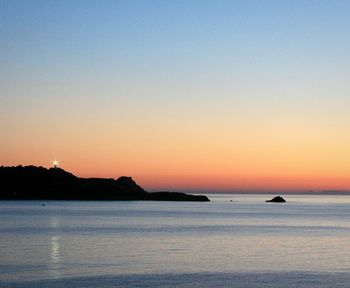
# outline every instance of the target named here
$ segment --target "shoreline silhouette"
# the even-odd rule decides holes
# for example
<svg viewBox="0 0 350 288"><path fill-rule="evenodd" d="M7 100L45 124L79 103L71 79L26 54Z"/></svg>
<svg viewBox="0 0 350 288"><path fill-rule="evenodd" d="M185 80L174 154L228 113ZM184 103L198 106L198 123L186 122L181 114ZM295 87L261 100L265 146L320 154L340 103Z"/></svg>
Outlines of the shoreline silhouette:
<svg viewBox="0 0 350 288"><path fill-rule="evenodd" d="M165 201L195 201L206 202L210 201L206 196L200 195L194 195L177 192L147 192L141 187L130 177L122 176L117 179L109 178L80 178L58 167L49 168L30 166L24 166L8 167L0 166L0 185L1 189L0 196L0 200L113 200L117 201L138 200Z"/></svg>

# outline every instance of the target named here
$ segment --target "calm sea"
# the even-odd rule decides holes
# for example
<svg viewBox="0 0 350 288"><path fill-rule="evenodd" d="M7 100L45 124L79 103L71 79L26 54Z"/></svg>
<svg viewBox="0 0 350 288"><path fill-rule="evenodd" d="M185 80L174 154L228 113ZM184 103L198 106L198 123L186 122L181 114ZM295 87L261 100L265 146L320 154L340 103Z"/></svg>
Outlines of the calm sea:
<svg viewBox="0 0 350 288"><path fill-rule="evenodd" d="M265 203L272 195L208 195L212 202L205 203L185 202L158 202L136 201L132 202L74 201L0 201L0 287L250 287L350 287L350 196L285 195L287 204Z"/></svg>

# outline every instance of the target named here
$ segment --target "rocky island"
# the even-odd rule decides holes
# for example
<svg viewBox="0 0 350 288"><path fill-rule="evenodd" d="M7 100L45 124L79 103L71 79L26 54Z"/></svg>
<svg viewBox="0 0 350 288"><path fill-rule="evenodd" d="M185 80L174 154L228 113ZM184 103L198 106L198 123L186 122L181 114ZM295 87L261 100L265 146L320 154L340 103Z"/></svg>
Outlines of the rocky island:
<svg viewBox="0 0 350 288"><path fill-rule="evenodd" d="M206 196L198 195L191 195L183 193L173 192L148 192L135 183L131 177L122 176L117 179L107 178L80 178L60 168L56 167L47 169L43 167L29 166L6 167L0 166L0 200L143 200L166 201L210 201Z"/></svg>
<svg viewBox="0 0 350 288"><path fill-rule="evenodd" d="M274 197L274 198L270 200L266 200L266 202L282 203L286 202L286 200L280 196L278 196Z"/></svg>

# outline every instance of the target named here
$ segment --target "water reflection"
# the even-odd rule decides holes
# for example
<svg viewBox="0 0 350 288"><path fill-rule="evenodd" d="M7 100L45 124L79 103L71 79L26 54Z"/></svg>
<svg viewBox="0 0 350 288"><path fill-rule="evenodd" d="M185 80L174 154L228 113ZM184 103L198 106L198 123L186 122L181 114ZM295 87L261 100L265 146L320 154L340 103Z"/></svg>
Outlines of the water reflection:
<svg viewBox="0 0 350 288"><path fill-rule="evenodd" d="M55 234L50 237L50 250L49 269L50 277L55 278L59 278L61 275L62 262L61 245L60 246L61 236L59 235ZM60 227L59 218L55 217L51 217L51 229L52 227L56 234L56 232L60 233L61 232L55 230L59 230Z"/></svg>
<svg viewBox="0 0 350 288"><path fill-rule="evenodd" d="M53 265L59 264L61 261L60 244L59 239L60 241L60 236L52 236L51 239L51 262L49 262Z"/></svg>

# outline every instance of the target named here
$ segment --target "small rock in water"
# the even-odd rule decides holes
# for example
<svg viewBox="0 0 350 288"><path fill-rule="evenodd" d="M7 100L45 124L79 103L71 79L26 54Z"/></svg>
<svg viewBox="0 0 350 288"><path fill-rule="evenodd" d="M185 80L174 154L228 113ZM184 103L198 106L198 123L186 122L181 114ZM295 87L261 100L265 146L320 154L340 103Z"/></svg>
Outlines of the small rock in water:
<svg viewBox="0 0 350 288"><path fill-rule="evenodd" d="M273 202L282 203L286 202L286 200L280 196L278 196L274 197L274 198L270 200L266 200L266 202Z"/></svg>

